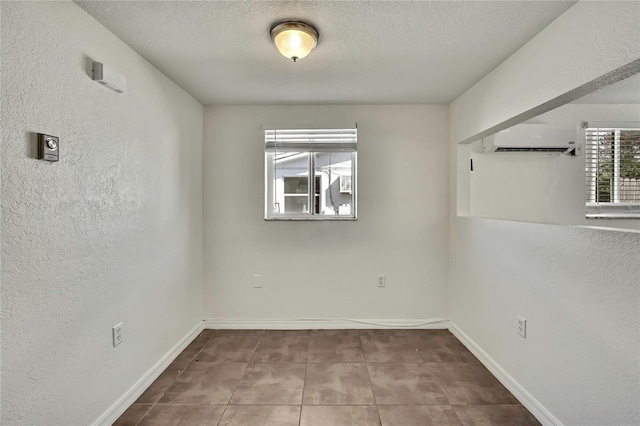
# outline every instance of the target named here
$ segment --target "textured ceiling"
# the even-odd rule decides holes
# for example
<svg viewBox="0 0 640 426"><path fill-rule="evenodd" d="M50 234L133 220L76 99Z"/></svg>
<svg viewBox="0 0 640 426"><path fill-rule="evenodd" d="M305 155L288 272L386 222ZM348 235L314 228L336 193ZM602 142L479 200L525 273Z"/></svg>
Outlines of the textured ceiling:
<svg viewBox="0 0 640 426"><path fill-rule="evenodd" d="M575 1L480 1L474 2L432 1L85 1L76 3L204 104L370 103L449 103L498 65L572 5ZM319 44L309 56L297 63L290 62L279 54L271 42L268 32L273 23L285 19L305 20L315 25L321 34Z"/></svg>

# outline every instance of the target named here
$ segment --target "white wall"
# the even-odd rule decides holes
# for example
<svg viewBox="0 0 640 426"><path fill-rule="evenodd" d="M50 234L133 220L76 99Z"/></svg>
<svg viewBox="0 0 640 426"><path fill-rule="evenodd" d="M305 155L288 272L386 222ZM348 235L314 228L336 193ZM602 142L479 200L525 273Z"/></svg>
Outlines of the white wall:
<svg viewBox="0 0 640 426"><path fill-rule="evenodd" d="M543 223L614 227L640 230L640 219L585 219L585 156L545 155L488 155L482 154L480 141L472 144L470 156L474 163L474 172L469 174L470 184L470 214L475 217L493 218ZM568 104L528 121L527 123L562 124L577 128L582 122L632 122L640 120L640 105L618 104ZM469 160L464 160L461 164L465 164Z"/></svg>
<svg viewBox="0 0 640 426"><path fill-rule="evenodd" d="M2 350L2 425L86 425L94 420L121 396L202 319L202 244L201 161L203 110L202 106L72 2L2 2ZM127 93L118 94L90 80L91 60L103 61L127 77ZM36 160L34 131L60 136L61 160L57 164ZM111 348L111 326L124 322L124 342L116 348Z"/></svg>
<svg viewBox="0 0 640 426"><path fill-rule="evenodd" d="M639 316L640 234L469 218L455 217L457 199L454 166L458 156L456 143L487 129L640 57L640 29L637 24L640 2L579 2L450 106L451 215L450 224L450 318L458 326L561 422L567 425L627 425L640 423ZM516 333L516 315L528 318L529 337L523 341ZM599 56L601 61L583 60Z"/></svg>
<svg viewBox="0 0 640 426"><path fill-rule="evenodd" d="M450 109L452 128L452 140L462 141L546 102L615 69L638 59L640 28L637 23L640 4L636 2L616 1L580 1L551 24L455 101Z"/></svg>
<svg viewBox="0 0 640 426"><path fill-rule="evenodd" d="M205 318L223 320L251 319L259 321L297 318L420 319L440 318L445 314L448 239L447 230L447 163L441 159L447 156L447 108L442 106L230 106L206 108L204 138ZM264 221L264 146L263 125L283 122L323 127L358 123L358 220L348 222ZM254 273L263 275L263 289L253 289ZM377 274L387 275L387 288L377 288Z"/></svg>

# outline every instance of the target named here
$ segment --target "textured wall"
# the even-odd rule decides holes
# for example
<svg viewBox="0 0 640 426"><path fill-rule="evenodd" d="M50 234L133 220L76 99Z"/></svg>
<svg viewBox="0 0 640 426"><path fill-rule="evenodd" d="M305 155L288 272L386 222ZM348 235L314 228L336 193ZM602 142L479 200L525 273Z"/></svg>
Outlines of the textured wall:
<svg viewBox="0 0 640 426"><path fill-rule="evenodd" d="M640 352L638 344L640 337L639 305L640 297L640 234L551 225L544 225L481 219L457 219L450 243L455 247L451 265L451 319L521 385L565 425L639 425L640 377ZM523 340L517 333L516 316L527 318L527 339Z"/></svg>
<svg viewBox="0 0 640 426"><path fill-rule="evenodd" d="M452 175L450 233L450 318L472 339L561 422L567 425L628 425L640 423L640 354L638 344L640 340L640 234L490 220L455 217L456 189L455 181L456 143L640 57L640 30L637 20L640 4L636 2L579 2L489 75L450 106L450 122ZM516 334L516 315L521 315L528 319L528 336L525 341ZM598 57L599 61L583 60Z"/></svg>
<svg viewBox="0 0 640 426"><path fill-rule="evenodd" d="M447 162L441 160L447 156L447 108L442 106L255 106L251 107L206 107L205 112L204 169L205 253L205 318L266 320L307 318L406 319L441 318L445 309L447 270ZM264 125L283 123L311 126L332 126L351 125L358 123L358 220L337 222L319 221L264 221ZM263 274L263 289L253 289L253 274ZM377 288L377 274L387 275L387 288Z"/></svg>
<svg viewBox="0 0 640 426"><path fill-rule="evenodd" d="M472 144L471 158L473 158L474 170L470 177L470 212L475 217L492 218L541 223L615 227L623 229L640 231L640 219L599 220L585 219L585 156L545 155L482 155L481 141ZM576 128L584 122L631 122L640 120L640 105L617 104L613 105L568 104L535 118L531 122L569 125Z"/></svg>
<svg viewBox="0 0 640 426"><path fill-rule="evenodd" d="M118 399L202 318L201 159L203 107L72 2L2 2L2 357L2 425L87 425ZM91 60L103 61L127 77L128 91L118 95L90 79ZM36 160L34 131L60 136L61 160L54 164ZM124 322L124 344L111 348L111 326Z"/></svg>

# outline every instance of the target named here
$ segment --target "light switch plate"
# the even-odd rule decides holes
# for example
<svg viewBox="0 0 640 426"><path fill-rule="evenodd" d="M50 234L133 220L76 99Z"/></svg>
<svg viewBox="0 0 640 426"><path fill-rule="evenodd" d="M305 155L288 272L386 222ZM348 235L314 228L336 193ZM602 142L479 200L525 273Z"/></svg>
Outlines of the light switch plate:
<svg viewBox="0 0 640 426"><path fill-rule="evenodd" d="M517 318L518 322L518 333L522 338L526 339L526 333L527 321L524 317L519 317Z"/></svg>
<svg viewBox="0 0 640 426"><path fill-rule="evenodd" d="M38 133L38 158L42 160L53 162L59 161L59 138L56 136Z"/></svg>

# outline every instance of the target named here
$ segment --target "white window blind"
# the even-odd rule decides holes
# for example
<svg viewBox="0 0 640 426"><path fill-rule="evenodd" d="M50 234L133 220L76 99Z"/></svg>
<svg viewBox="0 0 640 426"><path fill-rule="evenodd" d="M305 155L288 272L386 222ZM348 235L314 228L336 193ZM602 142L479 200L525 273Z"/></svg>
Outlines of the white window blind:
<svg viewBox="0 0 640 426"><path fill-rule="evenodd" d="M357 129L296 129L274 130L265 130L265 143L267 152L355 152L357 147Z"/></svg>
<svg viewBox="0 0 640 426"><path fill-rule="evenodd" d="M585 140L586 180L585 184L586 192L587 217L639 217L640 213L640 125L620 125L610 124L596 125L592 123L586 129Z"/></svg>

